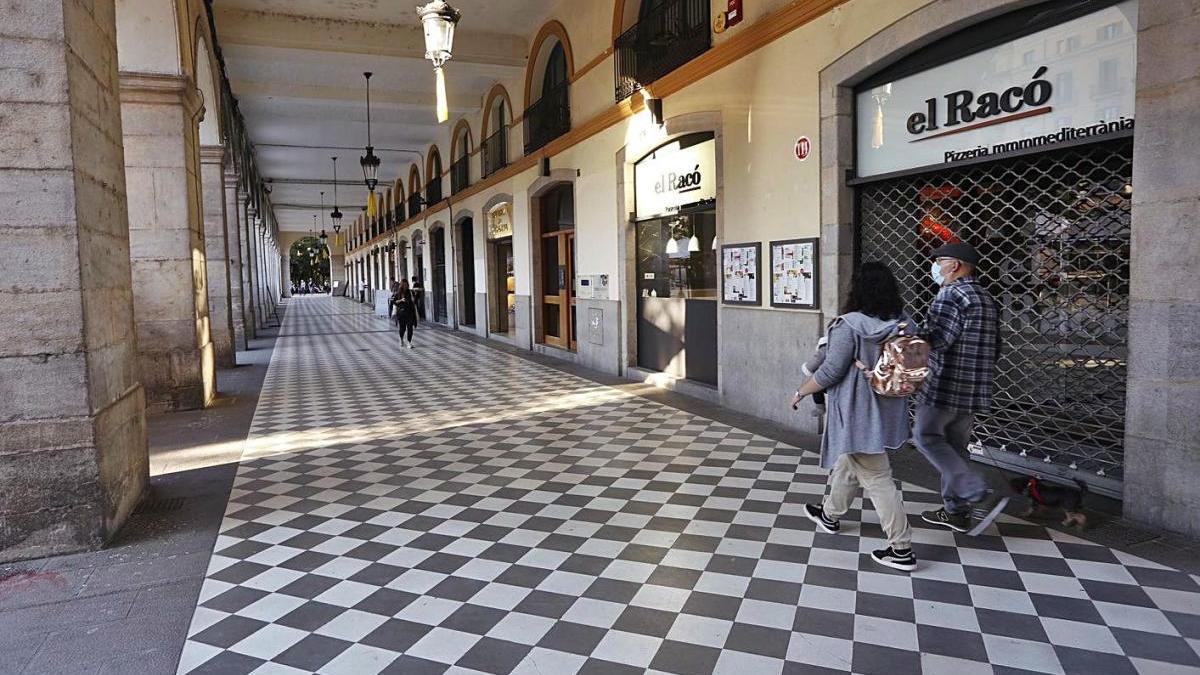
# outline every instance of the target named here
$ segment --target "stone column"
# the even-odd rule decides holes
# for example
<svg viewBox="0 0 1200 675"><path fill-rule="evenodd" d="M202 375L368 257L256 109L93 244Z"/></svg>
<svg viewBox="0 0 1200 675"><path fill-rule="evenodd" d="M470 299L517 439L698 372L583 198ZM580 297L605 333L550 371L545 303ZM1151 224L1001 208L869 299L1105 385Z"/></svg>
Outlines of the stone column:
<svg viewBox="0 0 1200 675"><path fill-rule="evenodd" d="M246 269L248 277L248 300L247 309L249 314L248 319L256 334L262 326L260 321L261 287L259 281L260 275L258 214L254 205L250 204L247 208L246 240L247 252L247 260Z"/></svg>
<svg viewBox="0 0 1200 675"><path fill-rule="evenodd" d="M1200 102L1200 49L1196 49L1196 36L1200 34L1200 4L1192 0L1158 0L1140 3L1139 13L1136 109L1137 120L1134 141L1131 273L1124 494L1126 515L1155 526L1200 536L1200 387L1195 365L1200 361L1200 237L1196 236L1196 215L1200 210L1200 148L1194 134Z"/></svg>
<svg viewBox="0 0 1200 675"><path fill-rule="evenodd" d="M170 75L122 72L119 77L126 180L129 208L130 248L142 384L151 407L171 409L191 409L206 406L215 394L215 366L210 334L199 167L198 119L202 110L199 92L189 78Z"/></svg>
<svg viewBox="0 0 1200 675"><path fill-rule="evenodd" d="M281 272L280 276L281 290L282 297L287 298L292 297L291 288L291 274L290 257L289 253L282 253L280 256Z"/></svg>
<svg viewBox="0 0 1200 675"><path fill-rule="evenodd" d="M224 191L226 206L226 224L228 235L227 243L229 256L230 288L230 300L232 320L233 344L235 351L248 349L244 323L243 276L241 233L242 209L240 205L237 186L239 180L231 162L226 165L224 177Z"/></svg>
<svg viewBox="0 0 1200 675"><path fill-rule="evenodd" d="M7 66L0 93L0 227L7 249L0 280L0 563L101 547L123 523L144 492L148 479L144 391L138 379L138 356L134 320L113 4L72 0L45 0L35 3L6 3L0 23L0 51Z"/></svg>
<svg viewBox="0 0 1200 675"><path fill-rule="evenodd" d="M240 232L242 243L243 305L244 325L248 340L257 337L257 322L255 318L254 269L253 259L254 209L248 200L248 196L243 192L239 191L240 210L242 223Z"/></svg>
<svg viewBox="0 0 1200 675"><path fill-rule="evenodd" d="M210 332L215 362L218 367L231 368L236 366L234 343L232 294L230 276L230 260L229 229L227 225L226 198L224 184L226 153L223 146L202 146L200 151L203 217L207 268Z"/></svg>

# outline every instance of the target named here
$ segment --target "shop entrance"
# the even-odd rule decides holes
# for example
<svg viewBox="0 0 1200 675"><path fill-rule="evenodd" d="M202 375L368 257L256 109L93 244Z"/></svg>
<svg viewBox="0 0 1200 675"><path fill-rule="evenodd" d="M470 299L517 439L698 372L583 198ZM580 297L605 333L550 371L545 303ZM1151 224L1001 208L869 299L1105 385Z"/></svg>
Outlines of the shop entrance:
<svg viewBox="0 0 1200 675"><path fill-rule="evenodd" d="M716 233L716 212L710 209L637 222L637 366L710 385L717 386L717 257L713 249Z"/></svg>
<svg viewBox="0 0 1200 675"><path fill-rule="evenodd" d="M433 320L440 323L447 323L446 271L446 259L445 248L446 232L445 228L438 228L430 231L430 237L432 268L431 292L433 305Z"/></svg>
<svg viewBox="0 0 1200 675"><path fill-rule="evenodd" d="M542 284L540 300L542 340L545 344L571 350L576 350L576 297L574 284L575 270L575 221L573 187L568 183L551 189L540 197L539 244L538 250Z"/></svg>
<svg viewBox="0 0 1200 675"><path fill-rule="evenodd" d="M1012 464L1028 461L1033 470L1049 461L1088 483L1104 476L1110 485L1122 477L1126 387L1132 178L1132 139L1126 139L867 183L858 186L857 259L885 261L898 275L906 304L917 316L927 310L936 290L928 276L931 249L942 242L962 239L975 245L982 255L981 278L1001 307L1003 351L997 366L994 411L978 418L974 429L981 459Z"/></svg>
<svg viewBox="0 0 1200 675"><path fill-rule="evenodd" d="M461 308L460 315L462 326L474 326L476 322L475 313L475 281L473 219L467 217L460 222L459 239L459 259L458 263L462 276L462 280L459 303Z"/></svg>
<svg viewBox="0 0 1200 675"><path fill-rule="evenodd" d="M512 236L489 242L489 269L492 273L489 282L490 333L503 334L512 337L515 333L515 317L516 305L513 247Z"/></svg>

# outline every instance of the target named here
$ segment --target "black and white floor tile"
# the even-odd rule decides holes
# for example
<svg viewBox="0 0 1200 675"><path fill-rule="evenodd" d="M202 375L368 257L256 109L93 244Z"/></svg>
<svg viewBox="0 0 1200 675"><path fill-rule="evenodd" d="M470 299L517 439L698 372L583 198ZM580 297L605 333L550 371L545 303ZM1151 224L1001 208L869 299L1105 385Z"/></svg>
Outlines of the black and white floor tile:
<svg viewBox="0 0 1200 675"><path fill-rule="evenodd" d="M416 350L401 350L387 323L344 299L301 298L289 307L179 667L180 673L406 673L680 673L1079 673L1200 673L1200 578L1009 517L978 539L924 527L916 514L938 501L935 494L904 484L920 568L908 575L877 566L864 554L884 544L872 509L848 512L840 535L817 534L800 509L823 494L825 479L815 454L585 380L441 332L418 329Z"/></svg>

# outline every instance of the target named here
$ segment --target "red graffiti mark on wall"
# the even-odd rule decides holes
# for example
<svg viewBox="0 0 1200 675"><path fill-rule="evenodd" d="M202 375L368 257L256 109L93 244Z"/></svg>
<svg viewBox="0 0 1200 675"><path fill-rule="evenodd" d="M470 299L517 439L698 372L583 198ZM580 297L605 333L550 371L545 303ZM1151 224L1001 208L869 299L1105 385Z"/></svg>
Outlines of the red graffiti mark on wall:
<svg viewBox="0 0 1200 675"><path fill-rule="evenodd" d="M31 590L41 584L48 584L61 589L68 585L66 580L61 574L54 572L18 571L0 575L0 597L25 591Z"/></svg>

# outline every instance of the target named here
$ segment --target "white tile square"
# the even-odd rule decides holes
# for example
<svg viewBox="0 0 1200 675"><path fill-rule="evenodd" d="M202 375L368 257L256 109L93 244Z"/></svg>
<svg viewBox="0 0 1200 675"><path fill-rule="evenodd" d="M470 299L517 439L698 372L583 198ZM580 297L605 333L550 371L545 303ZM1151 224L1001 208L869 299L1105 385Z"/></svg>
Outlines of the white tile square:
<svg viewBox="0 0 1200 675"><path fill-rule="evenodd" d="M230 651L262 659L268 660L278 655L308 635L308 632L276 624L268 624L230 647Z"/></svg>
<svg viewBox="0 0 1200 675"><path fill-rule="evenodd" d="M348 608L354 606L373 593L377 591L378 587L348 580L344 580L317 596L314 600Z"/></svg>
<svg viewBox="0 0 1200 675"><path fill-rule="evenodd" d="M642 586L630 601L630 605L672 612L680 612L692 593L684 589L650 584Z"/></svg>
<svg viewBox="0 0 1200 675"><path fill-rule="evenodd" d="M490 637L526 645L536 645L555 624L555 620L544 617L515 612L506 615L486 634Z"/></svg>
<svg viewBox="0 0 1200 675"><path fill-rule="evenodd" d="M695 585L694 590L708 593L738 597L744 596L751 580L751 578L714 572L703 572Z"/></svg>
<svg viewBox="0 0 1200 675"><path fill-rule="evenodd" d="M337 616L315 631L319 634L351 642L358 642L388 620L388 617L357 610L349 610Z"/></svg>
<svg viewBox="0 0 1200 675"><path fill-rule="evenodd" d="M426 625L437 626L461 607L463 603L446 599L428 596L424 596L414 601L395 614L395 618L409 621Z"/></svg>
<svg viewBox="0 0 1200 675"><path fill-rule="evenodd" d="M649 666L662 642L660 638L616 630L607 632L590 656L600 659L644 668Z"/></svg>
<svg viewBox="0 0 1200 675"><path fill-rule="evenodd" d="M911 623L877 617L861 615L856 615L854 622L854 641L861 642L910 651L919 651L919 647L916 626Z"/></svg>
<svg viewBox="0 0 1200 675"><path fill-rule="evenodd" d="M579 598L562 617L563 621L593 626L606 629L610 628L625 610L627 605L589 598Z"/></svg>
<svg viewBox="0 0 1200 675"><path fill-rule="evenodd" d="M851 671L854 641L813 634L795 632L792 633L786 658L789 661L847 672Z"/></svg>
<svg viewBox="0 0 1200 675"><path fill-rule="evenodd" d="M400 655L396 652L377 648L359 643L352 646L321 668L322 675L375 675L384 669Z"/></svg>
<svg viewBox="0 0 1200 675"><path fill-rule="evenodd" d="M445 664L453 664L461 658L480 640L481 636L465 632L441 628L434 628L416 643L407 649L405 654Z"/></svg>
<svg viewBox="0 0 1200 675"><path fill-rule="evenodd" d="M990 663L994 666L1005 666L1056 675L1063 675L1063 670L1053 646L1047 643L1035 642L988 634L983 634L983 639Z"/></svg>
<svg viewBox="0 0 1200 675"><path fill-rule="evenodd" d="M1124 652L1109 629L1105 627L1092 624L1048 617L1041 617L1040 621L1051 643L1060 646L1073 647L1098 652L1114 654L1123 654Z"/></svg>
<svg viewBox="0 0 1200 675"><path fill-rule="evenodd" d="M512 585L492 582L471 597L470 604L484 606L507 611L515 607L531 593L533 589Z"/></svg>
<svg viewBox="0 0 1200 675"><path fill-rule="evenodd" d="M240 610L237 615L268 622L273 622L306 603L305 599L278 593L273 593L263 597Z"/></svg>
<svg viewBox="0 0 1200 675"><path fill-rule="evenodd" d="M794 605L750 599L744 599L741 604L735 620L740 623L756 625L787 630L791 630L794 622L797 609Z"/></svg>

